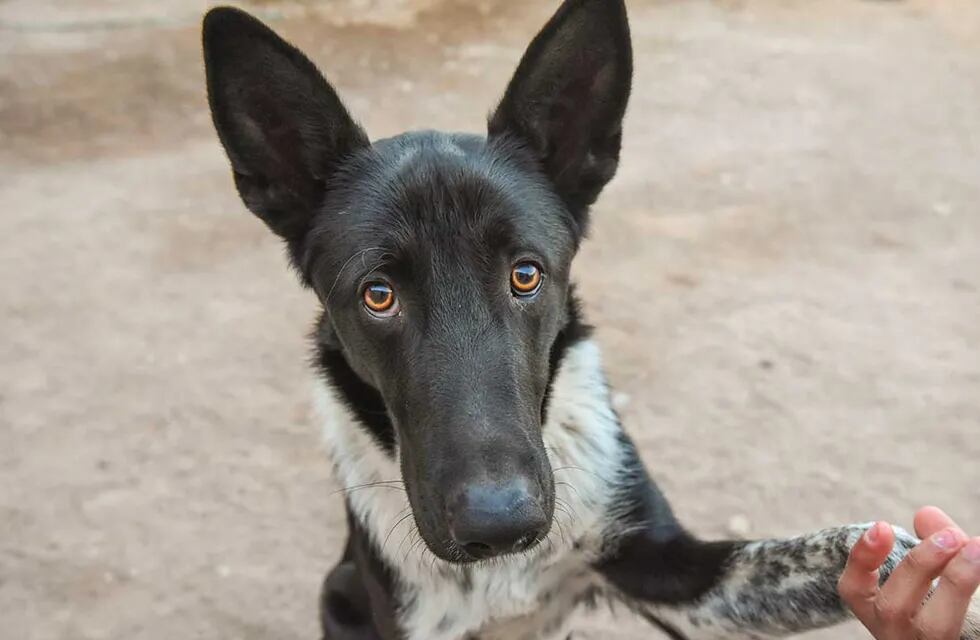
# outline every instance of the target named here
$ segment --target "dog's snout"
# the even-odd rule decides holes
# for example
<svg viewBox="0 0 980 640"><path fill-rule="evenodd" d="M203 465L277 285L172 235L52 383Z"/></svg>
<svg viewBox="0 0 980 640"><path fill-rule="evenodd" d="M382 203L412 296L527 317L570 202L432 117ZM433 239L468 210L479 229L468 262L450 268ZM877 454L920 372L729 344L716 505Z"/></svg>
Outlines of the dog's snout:
<svg viewBox="0 0 980 640"><path fill-rule="evenodd" d="M507 553L523 551L534 545L547 533L548 523L540 495L530 490L527 483L521 480L514 480L500 484L475 484L466 486L449 500L448 511L450 530L456 544L464 553L474 559L484 559Z"/></svg>

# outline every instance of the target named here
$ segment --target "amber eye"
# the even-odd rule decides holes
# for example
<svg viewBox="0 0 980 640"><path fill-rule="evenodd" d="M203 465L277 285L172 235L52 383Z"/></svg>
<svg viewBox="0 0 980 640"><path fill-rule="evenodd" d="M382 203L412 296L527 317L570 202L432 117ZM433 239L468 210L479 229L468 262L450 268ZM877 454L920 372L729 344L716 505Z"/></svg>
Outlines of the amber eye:
<svg viewBox="0 0 980 640"><path fill-rule="evenodd" d="M396 311L396 297L394 291L389 285L382 282L370 283L364 290L363 297L364 304L370 312L379 315L389 315Z"/></svg>
<svg viewBox="0 0 980 640"><path fill-rule="evenodd" d="M515 295L522 296L529 296L537 292L542 282L542 276L540 268L536 264L529 262L520 262L513 267L511 272L510 283L512 291Z"/></svg>

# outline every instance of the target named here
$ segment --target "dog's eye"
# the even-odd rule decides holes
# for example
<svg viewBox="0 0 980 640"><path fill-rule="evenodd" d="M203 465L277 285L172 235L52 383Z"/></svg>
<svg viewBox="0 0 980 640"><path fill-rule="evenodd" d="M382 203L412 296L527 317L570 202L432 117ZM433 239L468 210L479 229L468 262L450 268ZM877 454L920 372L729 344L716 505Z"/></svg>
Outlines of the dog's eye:
<svg viewBox="0 0 980 640"><path fill-rule="evenodd" d="M373 282L366 286L363 293L363 301L366 308L375 315L384 316L394 315L397 310L397 300L394 291L388 284L381 282Z"/></svg>
<svg viewBox="0 0 980 640"><path fill-rule="evenodd" d="M510 283L512 292L518 296L529 296L535 294L540 287L542 280L542 274L540 269L536 264L529 262L521 262L514 265L511 272Z"/></svg>

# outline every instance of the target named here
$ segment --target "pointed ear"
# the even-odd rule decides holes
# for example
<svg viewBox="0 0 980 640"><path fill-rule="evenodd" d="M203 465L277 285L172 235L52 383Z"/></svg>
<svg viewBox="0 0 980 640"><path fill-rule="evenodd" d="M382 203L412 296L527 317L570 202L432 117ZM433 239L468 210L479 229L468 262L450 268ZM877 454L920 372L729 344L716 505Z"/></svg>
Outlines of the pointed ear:
<svg viewBox="0 0 980 640"><path fill-rule="evenodd" d="M312 63L299 51L253 17L240 10L224 7L209 11L203 21L203 43L209 103L215 127L231 163L237 188L246 206L289 243L293 260L298 258L299 248L313 215L324 198L327 181L345 157L369 143L365 133L354 123L335 92Z"/></svg>
<svg viewBox="0 0 980 640"><path fill-rule="evenodd" d="M489 120L489 137L515 135L538 157L545 171L572 212L581 218L617 169L621 141L621 125L630 92L632 69L632 50L624 0L566 0L528 48L498 107Z"/></svg>

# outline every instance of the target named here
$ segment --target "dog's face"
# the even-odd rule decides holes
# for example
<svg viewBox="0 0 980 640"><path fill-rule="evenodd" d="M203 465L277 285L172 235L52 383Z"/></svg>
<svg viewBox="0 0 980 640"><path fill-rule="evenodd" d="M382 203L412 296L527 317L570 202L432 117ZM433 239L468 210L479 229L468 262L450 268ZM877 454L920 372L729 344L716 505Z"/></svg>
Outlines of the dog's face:
<svg viewBox="0 0 980 640"><path fill-rule="evenodd" d="M468 559L528 547L547 532L554 506L552 480L541 432L544 400L550 376L550 350L566 321L569 268L578 237L578 225L530 165L524 167L509 144L489 144L478 138L425 133L407 134L377 143L342 170L342 180L317 218L305 247L304 268L327 311L320 334L335 358L340 353L354 376L379 392L392 426L380 434L380 444L396 444L405 484L420 531L433 548L446 558ZM346 373L328 369L331 380Z"/></svg>
<svg viewBox="0 0 980 640"><path fill-rule="evenodd" d="M322 366L382 447L398 458L415 520L429 549L444 560L466 562L530 548L548 533L554 512L554 485L542 432L550 385L561 353L563 334L574 320L569 279L570 265L585 229L587 210L616 169L631 72L629 34L622 0L568 0L533 41L490 122L487 138L431 132L405 134L371 144L347 113L332 88L304 56L250 16L233 9L215 9L205 18L204 43L210 104L216 128L232 164L236 184L246 205L286 241L293 264L322 301L324 312L316 337Z"/></svg>

